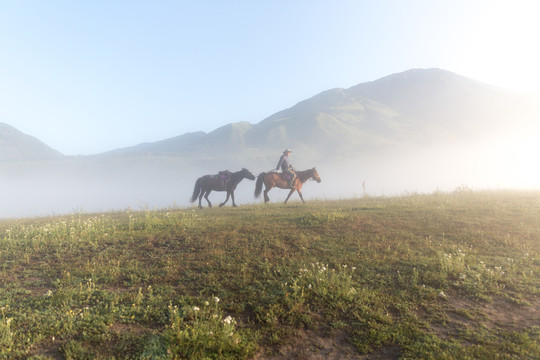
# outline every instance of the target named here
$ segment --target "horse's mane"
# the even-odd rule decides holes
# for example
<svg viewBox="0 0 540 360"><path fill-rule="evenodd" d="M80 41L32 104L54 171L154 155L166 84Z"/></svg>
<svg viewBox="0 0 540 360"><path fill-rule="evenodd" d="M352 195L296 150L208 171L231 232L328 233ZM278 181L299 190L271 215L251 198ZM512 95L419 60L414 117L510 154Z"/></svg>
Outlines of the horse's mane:
<svg viewBox="0 0 540 360"><path fill-rule="evenodd" d="M297 177L303 180L305 180L304 176L305 177L307 178L311 177L314 171L314 169L313 168L309 169L300 171L296 171Z"/></svg>

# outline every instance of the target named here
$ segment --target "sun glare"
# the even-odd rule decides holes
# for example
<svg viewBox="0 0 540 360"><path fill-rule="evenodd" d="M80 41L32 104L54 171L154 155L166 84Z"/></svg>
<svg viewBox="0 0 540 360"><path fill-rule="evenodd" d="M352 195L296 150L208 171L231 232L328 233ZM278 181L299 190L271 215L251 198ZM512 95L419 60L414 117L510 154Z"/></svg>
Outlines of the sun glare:
<svg viewBox="0 0 540 360"><path fill-rule="evenodd" d="M537 39L540 32L540 23L537 18L538 10L538 4L534 1L486 1L474 11L474 25L467 29L462 29L462 36L465 40L463 51L459 56L458 62L464 74L469 74L478 79L501 79L495 85L525 92L540 93L538 86L540 82L540 71L538 65L540 61L540 52L537 45Z"/></svg>
<svg viewBox="0 0 540 360"><path fill-rule="evenodd" d="M540 152L540 134L536 136L517 138L503 142L484 144L478 164L482 174L482 181L486 182L490 187L494 186L504 188L521 188L536 189L540 188L540 169L537 165Z"/></svg>

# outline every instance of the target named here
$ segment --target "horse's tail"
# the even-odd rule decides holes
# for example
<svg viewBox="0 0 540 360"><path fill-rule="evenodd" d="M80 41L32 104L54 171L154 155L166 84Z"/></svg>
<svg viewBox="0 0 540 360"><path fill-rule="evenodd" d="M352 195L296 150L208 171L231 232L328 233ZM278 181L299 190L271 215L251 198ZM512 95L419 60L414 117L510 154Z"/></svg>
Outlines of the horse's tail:
<svg viewBox="0 0 540 360"><path fill-rule="evenodd" d="M260 174L259 175L257 178L255 190L254 194L255 198L258 198L260 195L262 191L262 189L264 178L265 173L264 172Z"/></svg>
<svg viewBox="0 0 540 360"><path fill-rule="evenodd" d="M196 200L199 195L201 191L201 182L202 178L198 178L195 184L195 185L192 197L191 198L191 202L197 201Z"/></svg>

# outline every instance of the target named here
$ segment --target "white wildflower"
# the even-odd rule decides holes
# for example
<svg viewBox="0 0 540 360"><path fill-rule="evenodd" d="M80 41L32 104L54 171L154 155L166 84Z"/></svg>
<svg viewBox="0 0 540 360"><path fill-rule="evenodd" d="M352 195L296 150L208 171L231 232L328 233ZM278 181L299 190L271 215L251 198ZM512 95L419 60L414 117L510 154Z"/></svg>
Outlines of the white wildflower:
<svg viewBox="0 0 540 360"><path fill-rule="evenodd" d="M200 308L196 306L194 306L193 309L195 312L200 311Z"/></svg>

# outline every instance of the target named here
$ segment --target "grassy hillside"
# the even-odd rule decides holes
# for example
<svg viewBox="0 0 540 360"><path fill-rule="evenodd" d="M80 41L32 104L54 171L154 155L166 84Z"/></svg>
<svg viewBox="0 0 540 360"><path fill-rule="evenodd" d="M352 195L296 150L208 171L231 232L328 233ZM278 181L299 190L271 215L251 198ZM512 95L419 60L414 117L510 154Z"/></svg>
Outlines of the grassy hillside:
<svg viewBox="0 0 540 360"><path fill-rule="evenodd" d="M415 358L452 359L475 358L531 359L540 357L539 302L540 244L540 193L507 192L495 193L460 192L451 194L415 195L396 198L376 198L283 205L256 205L233 208L126 212L5 221L0 223L0 358L68 359L123 358L148 359L162 358L301 359Z"/></svg>

